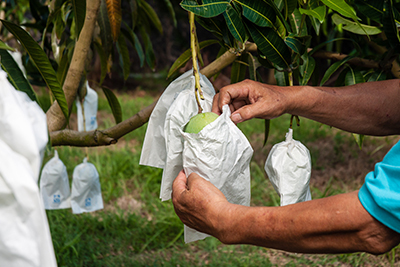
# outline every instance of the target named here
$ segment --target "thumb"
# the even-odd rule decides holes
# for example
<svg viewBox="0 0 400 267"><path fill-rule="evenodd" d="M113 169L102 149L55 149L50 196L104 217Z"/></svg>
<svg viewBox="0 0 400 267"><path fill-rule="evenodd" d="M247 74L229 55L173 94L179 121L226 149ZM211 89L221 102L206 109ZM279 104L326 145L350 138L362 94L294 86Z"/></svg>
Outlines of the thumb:
<svg viewBox="0 0 400 267"><path fill-rule="evenodd" d="M257 102L252 104L246 105L238 109L234 112L233 112L231 116L231 120L236 124L251 119L260 115L260 111L262 111L262 104Z"/></svg>

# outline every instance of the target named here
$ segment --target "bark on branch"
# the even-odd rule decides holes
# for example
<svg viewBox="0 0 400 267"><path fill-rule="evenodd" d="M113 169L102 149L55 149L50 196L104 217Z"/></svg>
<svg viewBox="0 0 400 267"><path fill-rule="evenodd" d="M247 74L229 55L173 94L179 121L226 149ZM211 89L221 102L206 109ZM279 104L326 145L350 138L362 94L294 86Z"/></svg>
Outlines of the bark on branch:
<svg viewBox="0 0 400 267"><path fill-rule="evenodd" d="M69 69L63 86L63 89L69 109L70 111L73 103L76 98L78 88L85 66L86 60L81 59L87 59L90 45L92 41L93 33L100 5L100 0L86 0L86 14L85 21L78 39L76 43L73 55ZM64 128L66 124L66 120L56 100L46 113L47 117L47 121L49 132L59 130Z"/></svg>

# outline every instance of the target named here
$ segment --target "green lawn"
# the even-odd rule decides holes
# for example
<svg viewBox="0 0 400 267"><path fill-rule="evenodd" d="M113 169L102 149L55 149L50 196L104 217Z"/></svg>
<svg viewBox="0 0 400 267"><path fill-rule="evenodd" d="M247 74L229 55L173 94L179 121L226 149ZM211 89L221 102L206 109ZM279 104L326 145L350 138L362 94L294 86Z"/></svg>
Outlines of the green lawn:
<svg viewBox="0 0 400 267"><path fill-rule="evenodd" d="M47 211L57 259L59 266L227 266L400 266L400 251L398 247L386 254L378 257L363 253L332 255L315 255L288 253L276 250L244 245L227 246L212 238L184 245L183 236L183 225L175 214L171 201L162 202L158 198L162 173L160 169L142 166L138 164L145 132L145 126L123 137L116 145L88 149L89 161L94 164L99 172L105 208L98 212L73 215L70 209ZM304 143L311 150L313 169L311 188L313 199L354 190L361 186L365 174L373 168L374 163L381 159L395 141L397 137L383 138L366 137L362 151L355 142L352 135L302 118L300 127L294 126L294 138ZM252 185L252 206L274 206L279 205L279 200L264 172L264 162L272 145L283 140L289 124L290 115L271 121L270 135L267 144L263 147L264 135L264 120L254 120L238 125L251 141L254 151L254 156L251 163ZM123 110L123 118L127 119L155 100L148 95L137 97L124 94L119 96ZM56 149L66 166L71 180L74 167L81 163L86 154L84 148L62 147ZM99 128L103 129L113 125L114 121L104 96L99 91ZM45 158L45 162L52 156L48 154Z"/></svg>

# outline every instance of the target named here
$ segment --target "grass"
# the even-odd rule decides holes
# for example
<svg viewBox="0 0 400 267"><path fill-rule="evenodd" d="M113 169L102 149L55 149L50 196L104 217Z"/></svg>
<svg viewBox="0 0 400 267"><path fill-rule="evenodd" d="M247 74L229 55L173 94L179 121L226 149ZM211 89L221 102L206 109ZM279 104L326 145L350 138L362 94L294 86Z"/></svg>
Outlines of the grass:
<svg viewBox="0 0 400 267"><path fill-rule="evenodd" d="M386 254L377 257L364 253L332 255L320 255L298 254L246 245L227 246L212 238L184 245L183 236L183 225L175 214L171 201L162 202L158 199L159 194L162 170L138 165L139 159L146 128L145 126L134 131L123 138L114 146L94 148L88 149L89 161L95 165L100 175L102 192L105 208L97 212L73 215L70 209L47 211L54 246L59 266L259 266L400 266L400 252L398 247ZM361 151L351 135L305 119L301 119L301 127L294 126L294 138L304 143L310 150L312 156L313 172L311 187L313 199L351 191L359 188L366 173L373 168L373 164L382 158L396 138L377 138L367 137ZM265 175L264 162L272 145L284 140L289 124L290 117L286 115L271 121L271 131L267 144L263 147L264 135L264 120L253 120L238 125L251 142L254 149L254 156L251 164L252 188L252 206L279 206L279 198ZM140 109L153 102L154 98L145 94L139 97L124 94L119 96L123 110L124 119L137 113ZM70 147L57 147L60 158L66 166L71 180L73 169L80 163L86 155L85 149ZM105 98L99 92L99 129L113 126L114 121ZM52 155L48 153L45 158L46 162Z"/></svg>

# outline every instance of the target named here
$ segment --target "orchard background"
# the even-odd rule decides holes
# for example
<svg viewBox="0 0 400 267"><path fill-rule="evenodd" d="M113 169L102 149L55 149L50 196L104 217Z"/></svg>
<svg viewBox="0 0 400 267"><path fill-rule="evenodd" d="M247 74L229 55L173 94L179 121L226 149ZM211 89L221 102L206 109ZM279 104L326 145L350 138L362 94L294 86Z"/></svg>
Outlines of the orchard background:
<svg viewBox="0 0 400 267"><path fill-rule="evenodd" d="M378 257L363 253L336 255L315 255L297 254L250 246L226 246L213 238L185 245L183 241L183 225L175 214L171 202L161 202L158 198L162 170L138 165L147 121L158 98L169 83L183 72L192 68L193 59L199 62L200 71L210 79L217 90L225 85L247 79L288 86L299 84L338 86L387 79L399 78L399 51L400 1L396 0L262 0L186 0L182 1L166 0L89 0L85 1L73 0L9 0L1 2L0 56L2 69L7 72L10 82L19 90L27 92L31 99L38 102L46 113L51 140L46 154L45 163L57 149L71 176L74 167L87 155L99 172L105 206L103 210L89 214L73 215L70 210L47 211L57 259L59 266L189 266L193 265L228 266L310 265L355 266L400 266L399 248ZM302 142L310 149L313 165L311 188L313 199L359 189L365 176L399 138L358 136L301 118L300 126L294 125L294 137ZM269 182L263 169L264 162L272 145L283 140L291 119L289 114L273 120L252 120L238 125L250 140L255 152L251 163L252 183L252 205L279 205L279 199ZM99 94L98 131L76 132L76 108L74 102L77 97L83 100L86 79ZM11 50L21 51L25 75L10 55ZM190 28L194 26L197 34L191 34Z"/></svg>

